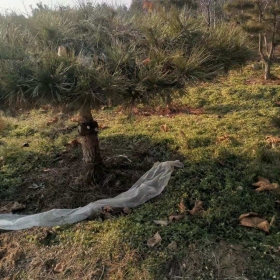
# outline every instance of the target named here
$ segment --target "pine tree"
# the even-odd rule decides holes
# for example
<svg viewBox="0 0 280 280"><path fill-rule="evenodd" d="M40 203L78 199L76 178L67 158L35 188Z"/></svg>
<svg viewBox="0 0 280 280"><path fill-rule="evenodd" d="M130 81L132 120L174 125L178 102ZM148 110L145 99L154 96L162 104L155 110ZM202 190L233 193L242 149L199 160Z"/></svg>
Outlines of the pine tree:
<svg viewBox="0 0 280 280"><path fill-rule="evenodd" d="M70 8L55 10L44 9L27 18L16 18L22 22L18 25L11 20L0 25L0 74L0 107L25 109L36 108L44 104L61 109L76 111L80 114L79 131L83 152L83 161L92 169L99 165L101 158L98 137L98 124L92 116L92 109L97 109L110 101L113 106L119 105L134 106L136 102L147 103L160 99L170 102L171 88L179 89L194 81L211 79L227 68L238 66L245 62L248 57L246 42L247 38L240 29L233 29L229 32L226 25L215 29L208 28L205 23L182 10L175 8L165 11L158 11L154 13L139 13L133 14L104 5L94 6L87 5L76 10Z"/></svg>

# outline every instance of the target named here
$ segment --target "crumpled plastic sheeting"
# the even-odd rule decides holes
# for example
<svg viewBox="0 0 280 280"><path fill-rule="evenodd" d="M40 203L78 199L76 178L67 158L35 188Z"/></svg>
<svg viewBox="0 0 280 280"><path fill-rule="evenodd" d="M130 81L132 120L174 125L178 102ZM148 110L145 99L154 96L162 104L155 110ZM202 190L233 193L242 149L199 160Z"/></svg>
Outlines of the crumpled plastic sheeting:
<svg viewBox="0 0 280 280"><path fill-rule="evenodd" d="M99 200L91 203L85 206L74 209L55 209L45 212L32 215L4 214L0 214L0 229L9 230L17 230L29 228L35 226L48 227L66 224L72 224L78 222L87 218L98 212L103 206L118 207L125 207L132 208L142 204L160 194L167 185L174 167L183 167L183 164L179 161L166 161L168 162L155 163L153 167L147 172L127 191L113 198Z"/></svg>

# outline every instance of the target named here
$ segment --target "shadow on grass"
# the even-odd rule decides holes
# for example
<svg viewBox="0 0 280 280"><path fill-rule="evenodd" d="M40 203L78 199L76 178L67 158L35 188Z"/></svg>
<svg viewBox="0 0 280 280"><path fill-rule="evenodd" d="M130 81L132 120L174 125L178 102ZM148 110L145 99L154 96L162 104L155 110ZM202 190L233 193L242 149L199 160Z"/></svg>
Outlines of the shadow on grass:
<svg viewBox="0 0 280 280"><path fill-rule="evenodd" d="M106 198L115 196L131 187L144 173L150 169L155 162L160 161L174 160L184 158L179 153L170 149L168 141L164 140L155 142L150 138L144 135L137 135L134 137L128 137L124 135L115 135L111 137L101 138L101 151L103 158L105 175L100 181L98 185L94 184L88 185L85 184L84 169L82 162L82 155L79 147L64 150L49 152L48 155L28 150L28 147L14 152L10 151L5 157L4 164L0 170L1 186L0 191L1 205L11 201L15 201L27 205L22 213L31 213L44 211L56 208L74 208L82 206L98 199Z"/></svg>

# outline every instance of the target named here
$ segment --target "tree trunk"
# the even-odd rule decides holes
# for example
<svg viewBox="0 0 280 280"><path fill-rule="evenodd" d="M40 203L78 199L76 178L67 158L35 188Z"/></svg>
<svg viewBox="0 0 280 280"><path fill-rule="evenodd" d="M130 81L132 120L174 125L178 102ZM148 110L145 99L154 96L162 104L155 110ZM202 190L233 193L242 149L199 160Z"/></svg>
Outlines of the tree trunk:
<svg viewBox="0 0 280 280"><path fill-rule="evenodd" d="M98 124L95 120L94 122L91 112L90 107L86 106L81 110L80 115L79 131L83 154L83 161L86 163L93 163L93 164L102 162L101 161L100 150L99 146L98 133Z"/></svg>
<svg viewBox="0 0 280 280"><path fill-rule="evenodd" d="M264 78L265 80L269 80L271 77L271 62L269 61L265 61L264 63L265 67L265 71Z"/></svg>

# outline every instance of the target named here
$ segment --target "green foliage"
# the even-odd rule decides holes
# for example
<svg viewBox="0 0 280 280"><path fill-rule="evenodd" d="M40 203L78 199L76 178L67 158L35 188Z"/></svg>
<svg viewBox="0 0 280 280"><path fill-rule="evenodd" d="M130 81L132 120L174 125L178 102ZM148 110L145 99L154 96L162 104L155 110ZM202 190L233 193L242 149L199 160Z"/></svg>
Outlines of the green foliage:
<svg viewBox="0 0 280 280"><path fill-rule="evenodd" d="M160 97L167 101L168 90L173 87L180 88L195 81L211 79L234 66L243 64L248 58L248 49L245 36L240 30L234 29L228 35L225 31L227 27L222 25L209 30L202 20L186 14L186 10L172 9L151 14L135 14L127 12L120 8L114 8L104 4L100 5L82 4L76 9L65 7L58 10L52 10L45 6L38 4L29 18L23 19L16 16L4 18L0 32L4 35L4 40L0 42L0 100L8 106L31 107L46 103L57 106L64 105L78 110L85 103L90 104L92 108L97 108L106 103L119 104L141 102L147 103ZM64 45L69 51L66 57L58 57L56 53L59 45ZM18 20L25 24L18 25ZM144 63L147 58L148 62Z"/></svg>

